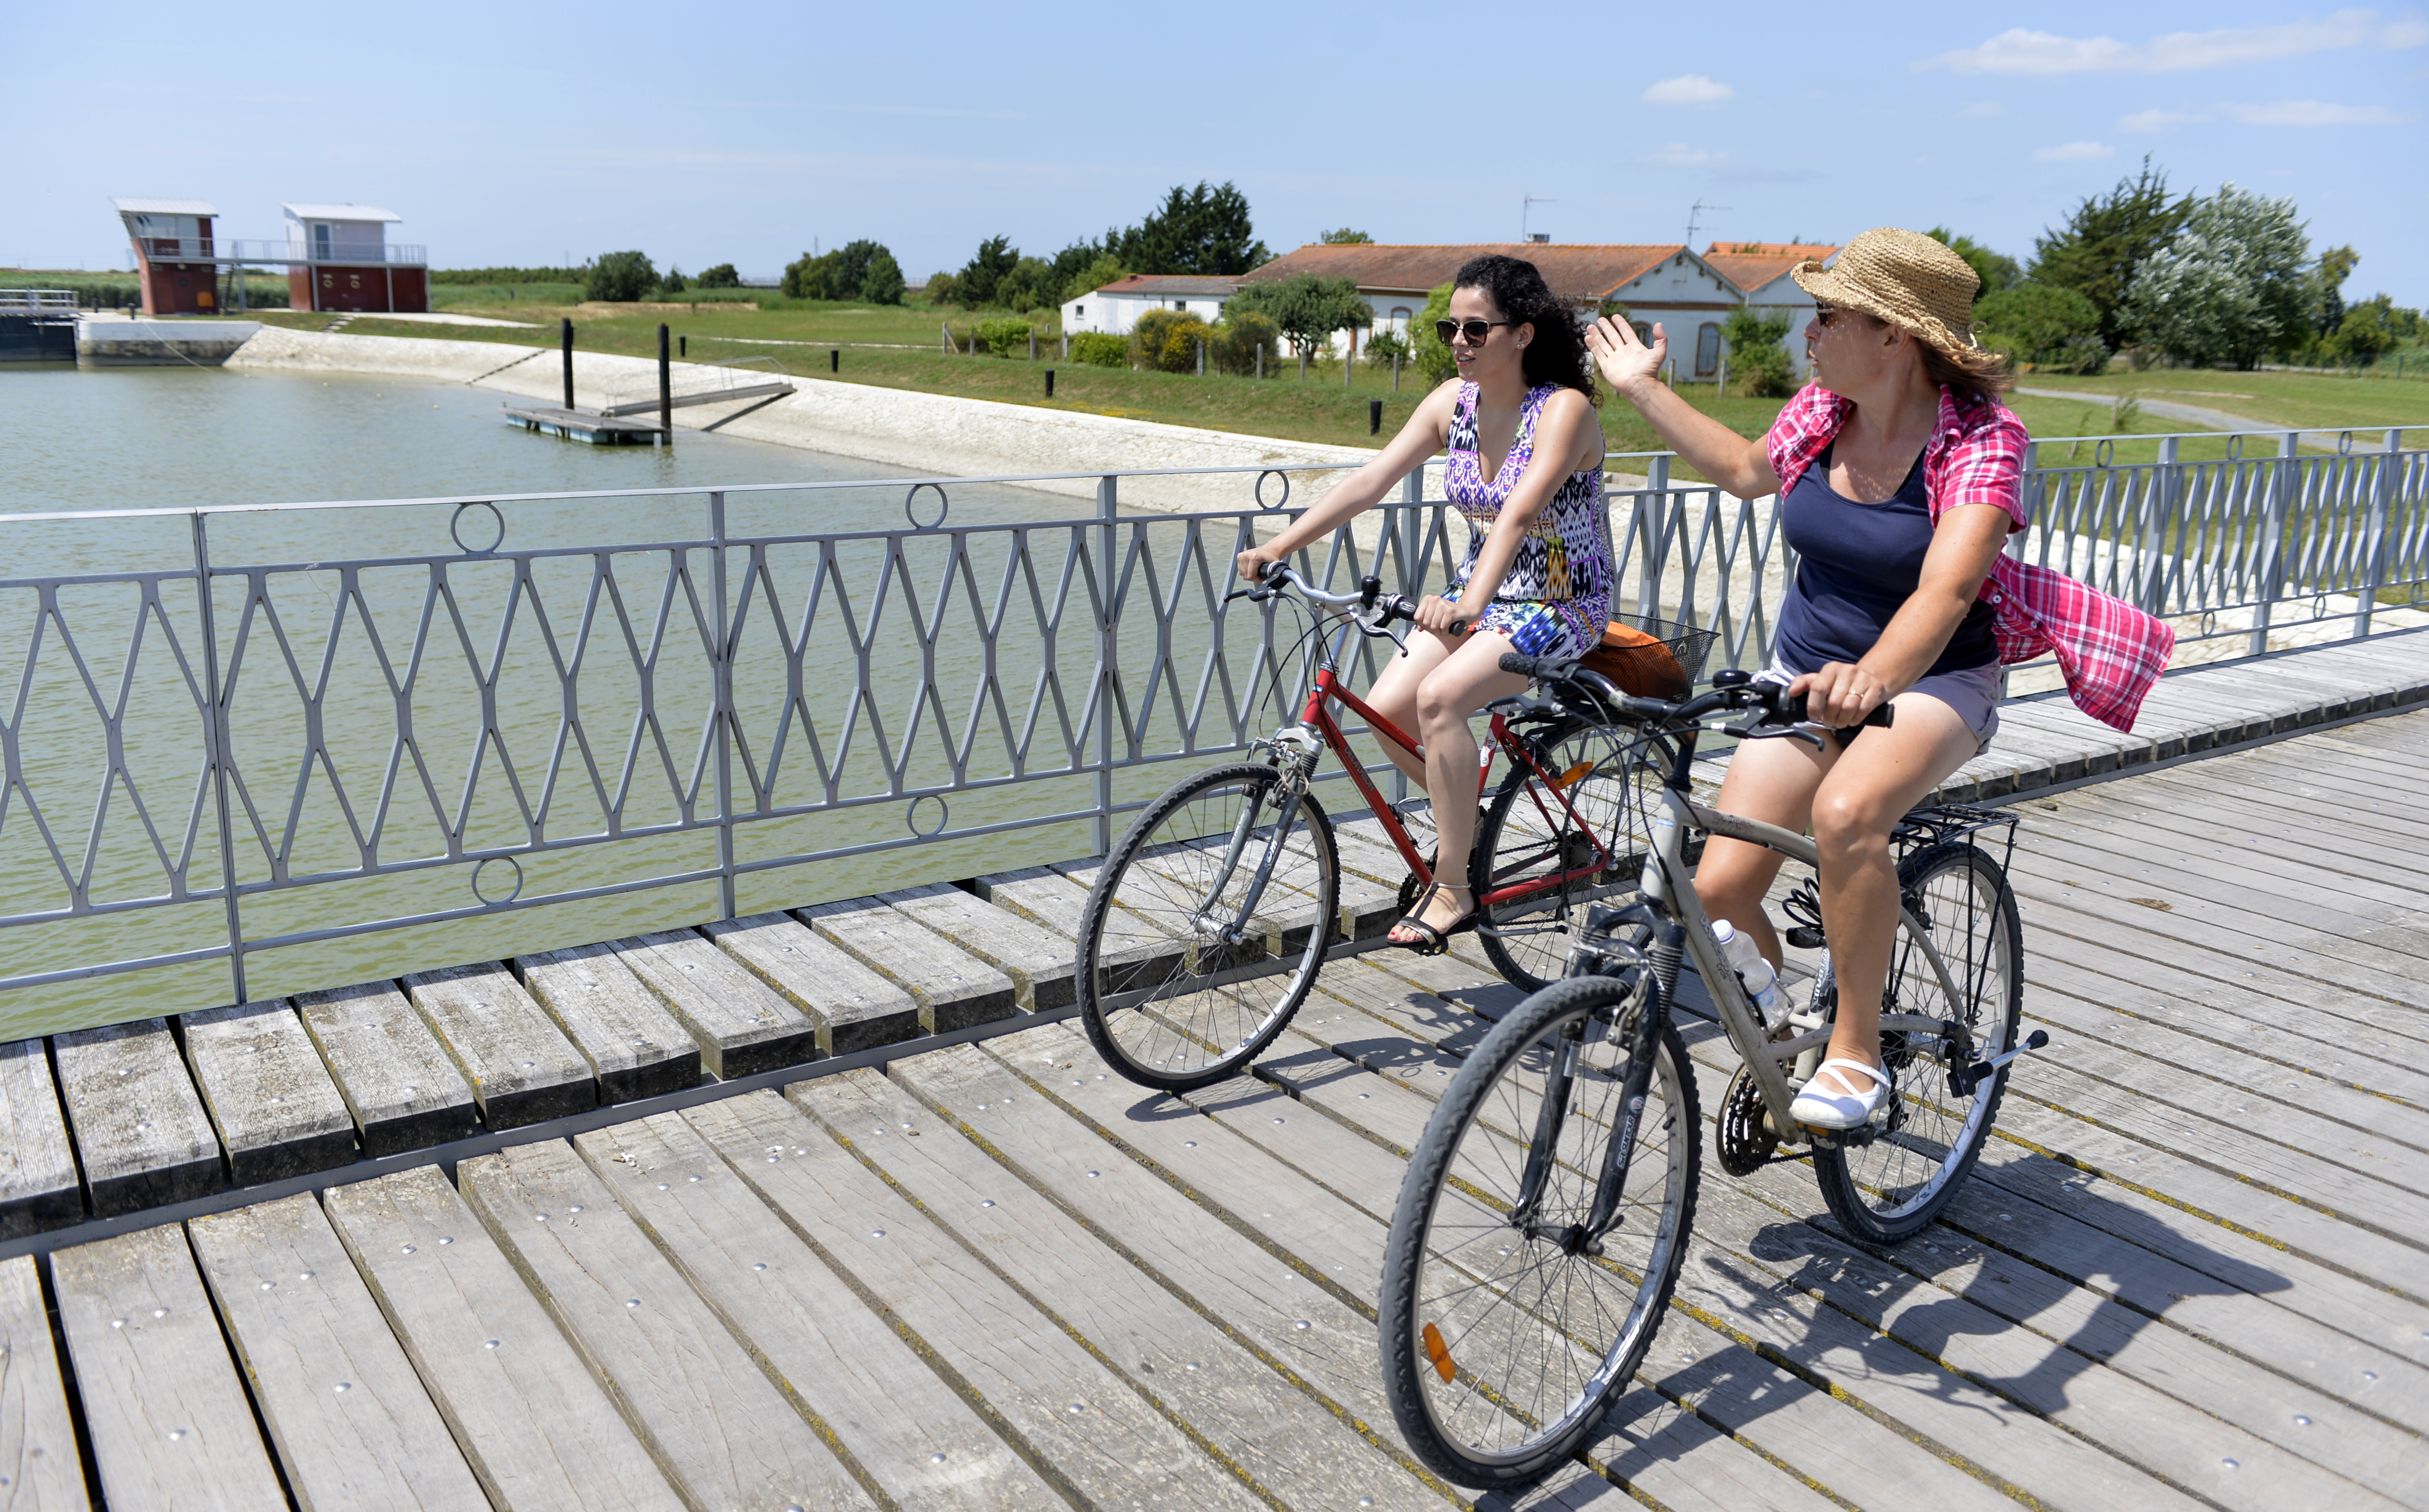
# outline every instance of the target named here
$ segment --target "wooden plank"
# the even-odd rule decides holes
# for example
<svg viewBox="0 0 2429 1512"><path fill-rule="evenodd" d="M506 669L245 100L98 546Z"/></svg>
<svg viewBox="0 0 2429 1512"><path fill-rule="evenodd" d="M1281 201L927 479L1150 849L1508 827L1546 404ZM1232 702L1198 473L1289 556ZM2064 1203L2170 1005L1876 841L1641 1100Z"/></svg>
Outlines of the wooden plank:
<svg viewBox="0 0 2429 1512"><path fill-rule="evenodd" d="M50 1257L59 1316L105 1501L114 1507L223 1508L246 1512L287 1504L181 1227L166 1224L56 1252Z"/></svg>
<svg viewBox="0 0 2429 1512"><path fill-rule="evenodd" d="M1191 1294L1010 1172L884 1075L863 1070L790 1086L785 1095L918 1201L923 1210L1052 1309L1103 1356L1288 1506L1356 1506L1362 1499L1396 1512L1438 1512L1440 1499L1386 1453L1191 1305ZM924 1138L874 1132L918 1128Z"/></svg>
<svg viewBox="0 0 2429 1512"><path fill-rule="evenodd" d="M1016 1011L1016 988L1008 976L872 899L852 899L794 911L801 922L910 994L919 1006L921 1026L931 1032L945 1032L1010 1017Z"/></svg>
<svg viewBox="0 0 2429 1512"><path fill-rule="evenodd" d="M1388 1423L1391 1409L1382 1397L1372 1318L1351 1302L1339 1282L1298 1267L1218 1214L1189 1203L1173 1203L1167 1176L1123 1157L1119 1149L1075 1124L1002 1060L973 1046L955 1046L889 1062L886 1076L944 1119L976 1138L1015 1177L1056 1202L1265 1358L1302 1381L1350 1422ZM1019 1060L1028 1075L1067 1081L1079 1064L1027 1032L989 1042ZM893 1159L882 1146L913 1129L850 1129L882 1161ZM1202 1124L1194 1112L1181 1108L1179 1115Z"/></svg>
<svg viewBox="0 0 2429 1512"><path fill-rule="evenodd" d="M976 879L978 896L1075 940L1097 868L1085 863L1049 867L1034 867ZM1104 990L1115 991L1164 980L1183 958L1171 937L1118 908L1109 913L1101 953L1108 978Z"/></svg>
<svg viewBox="0 0 2429 1512"><path fill-rule="evenodd" d="M416 1508L486 1508L489 1504L314 1196L307 1193L190 1221L190 1239L214 1300L298 1504L319 1512L410 1504Z"/></svg>
<svg viewBox="0 0 2429 1512"><path fill-rule="evenodd" d="M785 913L772 912L704 926L709 938L815 1024L818 1048L823 1055L843 1055L916 1038L924 1032L918 1006L907 992Z"/></svg>
<svg viewBox="0 0 2429 1512"><path fill-rule="evenodd" d="M2112 869L2141 861L2137 874L2173 879L2174 890L2229 907L2275 909L2284 921L2332 930L2347 916L2369 921L2379 928L2403 919L2407 905L2419 902L2423 893L2407 879L2383 869L2315 864L2273 838L2217 830L2195 835L2147 821L2137 810L2102 810L2079 807L2030 814L2020 828L2020 845L2040 840L2035 848L2045 855L2076 858L2093 854L2110 856Z"/></svg>
<svg viewBox="0 0 2429 1512"><path fill-rule="evenodd" d="M226 1175L217 1140L164 1019L157 1017L56 1035L53 1041L61 1090L93 1216L107 1217L209 1194L225 1187Z"/></svg>
<svg viewBox="0 0 2429 1512"><path fill-rule="evenodd" d="M468 1160L457 1169L461 1192L672 1482L695 1506L875 1508L874 1501L647 1238L567 1142L550 1140Z"/></svg>
<svg viewBox="0 0 2429 1512"><path fill-rule="evenodd" d="M0 1262L0 1357L8 1366L0 1374L0 1504L12 1509L68 1509L91 1506L71 1406L35 1257L22 1256Z"/></svg>
<svg viewBox="0 0 2429 1512"><path fill-rule="evenodd" d="M853 1290L887 1314L1054 1470L1060 1482L1092 1504L1134 1506L1164 1504L1250 1511L1263 1504L1153 1408L1136 1389L1051 1321L1039 1307L834 1142L774 1091L762 1091L689 1109L684 1116L768 1205L812 1241Z"/></svg>
<svg viewBox="0 0 2429 1512"><path fill-rule="evenodd" d="M538 1303L436 1167L422 1167L378 1179L332 1189L323 1195L328 1217L484 1488L498 1506L586 1508L677 1507L682 1503Z"/></svg>
<svg viewBox="0 0 2429 1512"><path fill-rule="evenodd" d="M462 1073L405 995L388 981L300 994L292 1000L355 1125L363 1154L377 1158L468 1137L480 1127L473 1094Z"/></svg>
<svg viewBox="0 0 2429 1512"><path fill-rule="evenodd" d="M702 1074L701 1058L689 1033L635 977L610 943L517 957L512 967L533 997L589 1064L603 1102L623 1102L678 1091L699 1084Z"/></svg>
<svg viewBox="0 0 2429 1512"><path fill-rule="evenodd" d="M471 1089L488 1128L499 1131L568 1115L597 1106L598 1089L589 1063L501 962L489 962L406 976L401 983Z"/></svg>
<svg viewBox="0 0 2429 1512"><path fill-rule="evenodd" d="M613 943L620 959L689 1033L709 1074L727 1079L808 1061L818 1054L816 1028L809 1015L767 986L741 964L694 930L685 929L640 936Z"/></svg>
<svg viewBox="0 0 2429 1512"><path fill-rule="evenodd" d="M896 1504L905 1508L1060 1508L1067 1504L886 1321L861 1302L814 1251L759 1199L709 1143L677 1114L663 1115L575 1137L575 1148L732 1333L745 1340L771 1382Z"/></svg>
<svg viewBox="0 0 2429 1512"><path fill-rule="evenodd" d="M0 1044L0 1238L17 1237L77 1222L85 1215L81 1183L44 1043L39 1038Z"/></svg>
<svg viewBox="0 0 2429 1512"><path fill-rule="evenodd" d="M1027 1011L1043 1011L1074 1002L1075 943L949 884L939 884L878 894L879 900L1003 973L1016 983L1017 1006Z"/></svg>
<svg viewBox="0 0 2429 1512"><path fill-rule="evenodd" d="M273 999L180 1015L187 1058L237 1185L253 1185L348 1164L355 1158L355 1122L294 1009L285 1001Z"/></svg>

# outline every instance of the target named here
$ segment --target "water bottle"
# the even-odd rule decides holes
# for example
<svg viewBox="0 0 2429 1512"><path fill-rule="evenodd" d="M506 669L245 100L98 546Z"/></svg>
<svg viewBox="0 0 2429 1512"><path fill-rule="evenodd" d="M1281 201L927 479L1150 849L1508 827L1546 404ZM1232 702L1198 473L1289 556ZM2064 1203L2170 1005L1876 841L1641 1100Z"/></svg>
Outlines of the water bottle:
<svg viewBox="0 0 2429 1512"><path fill-rule="evenodd" d="M1717 920L1712 928L1725 958L1736 972L1764 1024L1775 1023L1776 1015L1786 1009L1785 997L1778 985L1776 971L1760 954L1752 939L1739 932L1728 920Z"/></svg>

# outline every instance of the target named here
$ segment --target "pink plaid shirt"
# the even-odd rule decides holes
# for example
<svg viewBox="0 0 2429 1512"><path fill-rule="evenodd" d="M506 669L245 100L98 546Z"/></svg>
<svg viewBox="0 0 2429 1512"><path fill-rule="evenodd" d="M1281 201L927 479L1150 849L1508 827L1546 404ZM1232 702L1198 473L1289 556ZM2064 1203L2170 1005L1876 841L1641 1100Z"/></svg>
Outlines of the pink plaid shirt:
<svg viewBox="0 0 2429 1512"><path fill-rule="evenodd" d="M1980 593L1995 606L1994 633L2002 664L2014 664L2052 651L2063 674L2072 699L2086 714L2122 731L2130 731L2145 696L2167 665L2176 635L2166 622L2058 572L2001 554ZM1943 386L1937 426L1924 454L1924 479L1934 523L1948 508L1988 503L2006 510L2016 532L2028 525L2020 499L2021 462L2028 435L2019 419L1993 401L1962 403ZM1852 407L1846 400L1809 384L1784 406L1765 439L1782 498L1840 430Z"/></svg>

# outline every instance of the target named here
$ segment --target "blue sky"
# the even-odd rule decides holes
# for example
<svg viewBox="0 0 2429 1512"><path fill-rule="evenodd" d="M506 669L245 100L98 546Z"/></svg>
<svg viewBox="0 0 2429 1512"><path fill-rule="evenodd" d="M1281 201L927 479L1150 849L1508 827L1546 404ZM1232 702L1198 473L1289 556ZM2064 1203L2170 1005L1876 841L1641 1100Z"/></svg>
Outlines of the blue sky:
<svg viewBox="0 0 2429 1512"><path fill-rule="evenodd" d="M803 250L865 236L887 242L913 277L960 264L991 233L1038 253L1137 219L1174 182L1237 181L1278 251L1346 223L1398 242L1514 239L1527 222L1561 241L1678 241L1700 198L1697 238L1841 240L1873 224L1948 224L2024 260L2037 232L2152 155L2178 187L2210 189L2225 179L2298 202L2315 248L2351 242L2362 255L2346 293L2429 305L2429 237L2419 169L2429 136L2429 16L2417 9L2309 9L2248 3L1969 7L1331 5L1314 0L1207 8L1002 6L642 6L605 1L539 9L463 5L223 13L140 3L97 16L55 5L10 16L0 68L0 139L14 143L0 265L124 267L109 194L196 196L218 204L224 236L271 236L281 199L378 204L406 218L392 238L427 244L436 265L541 264L632 246L690 271L722 260L766 274Z"/></svg>

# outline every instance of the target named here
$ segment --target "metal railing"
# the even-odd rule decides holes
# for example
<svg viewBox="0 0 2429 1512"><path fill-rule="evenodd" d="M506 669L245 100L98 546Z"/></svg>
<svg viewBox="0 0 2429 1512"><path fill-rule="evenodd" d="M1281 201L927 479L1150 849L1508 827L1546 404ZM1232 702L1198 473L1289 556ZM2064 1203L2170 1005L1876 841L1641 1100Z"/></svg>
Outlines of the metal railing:
<svg viewBox="0 0 2429 1512"><path fill-rule="evenodd" d="M59 312L74 312L77 307L77 293L73 290L22 288L18 289L0 289L0 313Z"/></svg>
<svg viewBox="0 0 2429 1512"><path fill-rule="evenodd" d="M998 870L1020 836L1106 848L1118 820L1167 782L1169 766L1235 753L1294 714L1304 664L1275 610L1225 601L1233 552L1288 518L1325 468L1299 467L25 516L1 518L16 563L64 553L91 567L0 580L0 1007L130 973L160 973L198 1005L260 993L251 963L273 957L278 993L357 979L353 954L281 954L428 926L481 927L425 965L566 943L522 912L686 887L719 915L809 882L799 871L932 846ZM2429 457L2389 432L2381 449L2297 455L2289 436L2272 453L2186 462L2174 437L2156 463L2117 464L2106 441L2086 465L2031 466L2024 485L2037 522L2011 549L2177 620L2188 643L2236 636L2255 650L2295 626L2363 635L2392 608L2420 610L2429 581ZM1622 591L1613 604L1716 630L1715 666L1761 664L1793 561L1774 504L1673 479L1670 455L1611 458L1645 483L1608 490ZM1301 555L1313 580L1346 586L1372 572L1401 593L1439 589L1465 551L1466 525L1417 479L1388 505ZM1093 501L1060 518L954 521L950 507L975 483L1093 489ZM820 532L792 528L803 509L876 488L901 496L901 526ZM1211 486L1231 474L1242 504L1183 513L1123 513L1124 492ZM135 1015L90 994L56 1011L81 1023ZM857 893L905 883L892 874L851 872Z"/></svg>
<svg viewBox="0 0 2429 1512"><path fill-rule="evenodd" d="M322 249L312 242L202 238L190 238L137 237L131 239L146 257L157 261L348 266L426 266L426 246L420 244L352 243Z"/></svg>

